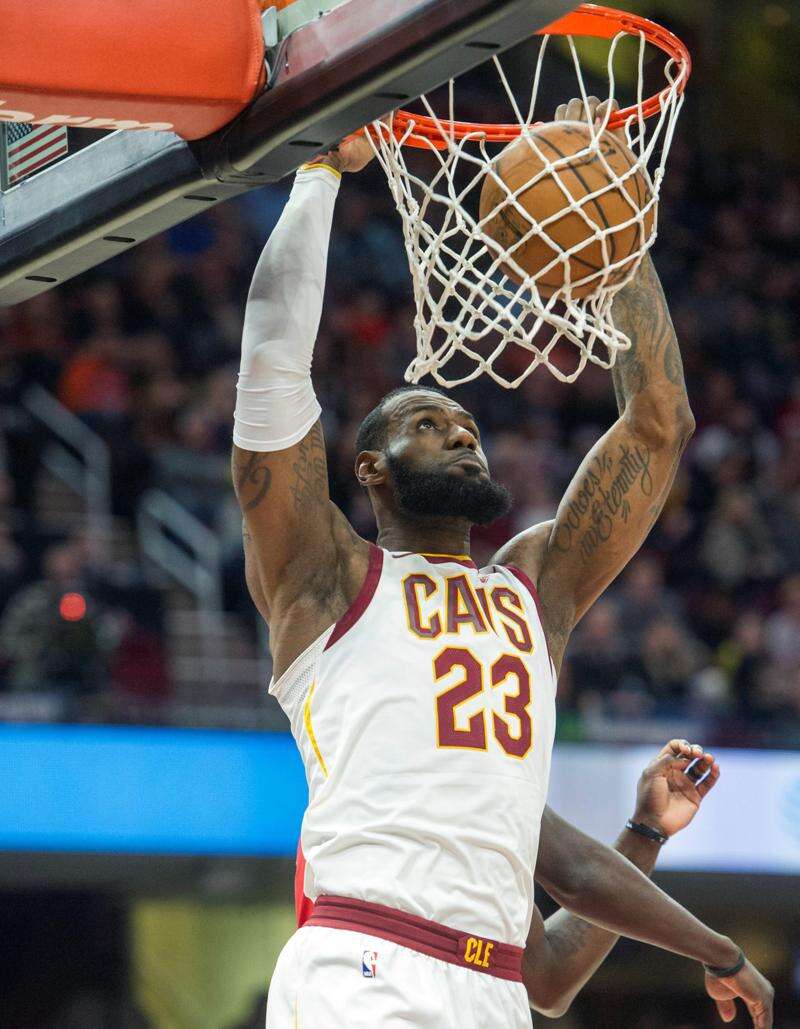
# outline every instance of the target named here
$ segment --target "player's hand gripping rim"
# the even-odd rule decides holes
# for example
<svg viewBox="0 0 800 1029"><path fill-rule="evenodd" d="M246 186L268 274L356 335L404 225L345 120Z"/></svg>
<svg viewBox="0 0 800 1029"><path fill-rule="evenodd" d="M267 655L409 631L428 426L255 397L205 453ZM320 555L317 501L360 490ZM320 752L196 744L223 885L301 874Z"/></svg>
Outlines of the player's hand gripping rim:
<svg viewBox="0 0 800 1029"><path fill-rule="evenodd" d="M630 150L624 129L620 127L614 131L609 130L607 126L610 119L619 109L619 104L617 100L602 100L595 96L588 96L585 104L583 98L573 98L567 103L560 104L557 108L555 114L555 121L571 121L593 123L596 131L601 135L606 133L614 139L627 150Z"/></svg>
<svg viewBox="0 0 800 1029"><path fill-rule="evenodd" d="M364 130L344 138L340 143L325 154L320 155L308 162L305 166L312 166L316 164L328 165L341 173L347 172L352 173L362 170L375 156L375 152Z"/></svg>

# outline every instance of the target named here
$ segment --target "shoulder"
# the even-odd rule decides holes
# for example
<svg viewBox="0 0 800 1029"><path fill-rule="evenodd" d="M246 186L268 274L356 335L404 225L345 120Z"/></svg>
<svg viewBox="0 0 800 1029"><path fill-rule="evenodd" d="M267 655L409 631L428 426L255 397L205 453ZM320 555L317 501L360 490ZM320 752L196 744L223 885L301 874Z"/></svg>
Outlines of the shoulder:
<svg viewBox="0 0 800 1029"><path fill-rule="evenodd" d="M521 532L498 550L492 562L521 572L532 584L542 625L556 670L560 670L561 660L573 625L557 606L543 600L539 603L541 574L554 525L554 520L547 520Z"/></svg>
<svg viewBox="0 0 800 1029"><path fill-rule="evenodd" d="M336 507L333 514L333 529L334 545L328 562L321 562L312 554L300 555L286 568L280 584L270 602L270 645L277 676L325 630L340 621L352 607L366 586L369 576L375 572L374 553L377 549L354 531Z"/></svg>
<svg viewBox="0 0 800 1029"><path fill-rule="evenodd" d="M492 564L516 568L523 572L537 586L545 551L551 534L554 522L550 520L539 524L525 530L510 540L499 549L491 560Z"/></svg>

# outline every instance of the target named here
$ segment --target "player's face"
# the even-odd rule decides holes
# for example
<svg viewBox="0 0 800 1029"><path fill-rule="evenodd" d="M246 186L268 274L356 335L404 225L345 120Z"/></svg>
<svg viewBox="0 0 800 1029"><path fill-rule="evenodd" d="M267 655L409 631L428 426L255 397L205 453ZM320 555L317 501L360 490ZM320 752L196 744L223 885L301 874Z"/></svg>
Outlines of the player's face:
<svg viewBox="0 0 800 1029"><path fill-rule="evenodd" d="M486 458L482 450L479 431L473 417L457 403L436 393L421 390L407 393L393 399L388 412L388 444L385 452L396 498L401 509L410 514L463 517L473 523L485 524L505 513L510 505L510 497L506 488L491 479Z"/></svg>
<svg viewBox="0 0 800 1029"><path fill-rule="evenodd" d="M479 430L472 415L454 401L437 393L421 390L402 394L393 400L388 412L389 450L392 455L412 464L420 471L438 470L463 478L489 478L488 463L481 447Z"/></svg>

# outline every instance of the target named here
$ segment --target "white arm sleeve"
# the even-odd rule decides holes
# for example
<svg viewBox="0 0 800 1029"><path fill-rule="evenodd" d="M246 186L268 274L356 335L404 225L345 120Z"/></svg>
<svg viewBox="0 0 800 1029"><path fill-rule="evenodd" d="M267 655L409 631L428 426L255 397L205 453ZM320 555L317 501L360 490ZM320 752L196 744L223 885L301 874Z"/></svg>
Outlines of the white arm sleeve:
<svg viewBox="0 0 800 1029"><path fill-rule="evenodd" d="M310 379L313 349L321 317L332 216L340 182L339 173L324 165L315 165L298 171L288 202L261 255L252 280L245 313L240 372L238 382L233 439L238 448L265 453L287 449L303 439L322 413Z"/></svg>

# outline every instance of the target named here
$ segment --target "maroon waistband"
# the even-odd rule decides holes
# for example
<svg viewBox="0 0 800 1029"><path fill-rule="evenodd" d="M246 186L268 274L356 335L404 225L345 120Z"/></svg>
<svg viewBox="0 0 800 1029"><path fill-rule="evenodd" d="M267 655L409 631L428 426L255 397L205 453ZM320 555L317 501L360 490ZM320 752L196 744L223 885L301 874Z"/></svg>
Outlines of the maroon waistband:
<svg viewBox="0 0 800 1029"><path fill-rule="evenodd" d="M501 943L475 934L470 934L390 907L350 898L331 896L319 896L315 902L313 912L306 922L305 926L317 926L366 932L449 963L504 979L522 983L522 966L523 948Z"/></svg>

